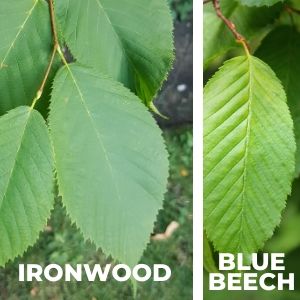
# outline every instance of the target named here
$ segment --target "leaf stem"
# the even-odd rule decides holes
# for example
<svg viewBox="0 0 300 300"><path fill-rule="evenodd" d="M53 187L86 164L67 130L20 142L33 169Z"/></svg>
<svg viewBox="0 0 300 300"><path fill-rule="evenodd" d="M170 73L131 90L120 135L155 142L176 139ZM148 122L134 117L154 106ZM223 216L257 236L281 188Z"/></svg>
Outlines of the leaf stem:
<svg viewBox="0 0 300 300"><path fill-rule="evenodd" d="M57 48L57 51L59 55L60 56L63 63L65 65L68 67L69 64L68 63L60 46Z"/></svg>
<svg viewBox="0 0 300 300"><path fill-rule="evenodd" d="M53 0L49 0L49 5L50 15L52 31L53 35L54 45L57 45L57 50L59 47L59 41L56 27L55 12L54 7Z"/></svg>
<svg viewBox="0 0 300 300"><path fill-rule="evenodd" d="M37 92L37 93L32 103L31 108L32 109L33 109L36 103L41 97L43 93L45 86L51 70L51 68L53 64L55 56L57 49L57 45L54 45L50 60L46 71L41 85Z"/></svg>
<svg viewBox="0 0 300 300"><path fill-rule="evenodd" d="M290 19L292 27L293 26L295 26L295 22L293 12L290 7L286 5L284 8L284 9L287 13Z"/></svg>
<svg viewBox="0 0 300 300"><path fill-rule="evenodd" d="M235 38L238 43L242 44L247 55L249 56L250 54L250 48L248 43L247 42L245 37L237 31L235 24L230 20L225 17L222 12L220 7L220 3L219 0L211 0L213 1L213 5L217 15L224 23L229 29L231 31Z"/></svg>
<svg viewBox="0 0 300 300"><path fill-rule="evenodd" d="M61 46L60 46L57 32L57 28L56 23L55 14L53 0L49 0L50 13L51 23L53 35L54 43L56 46L56 50L58 53L64 65L68 66L68 63L63 53Z"/></svg>
<svg viewBox="0 0 300 300"><path fill-rule="evenodd" d="M53 0L49 0L49 7L51 24L53 39L53 48L52 52L47 69L46 70L44 77L35 97L32 103L31 108L32 110L35 106L37 102L41 97L43 93L45 86L51 70L55 58L56 52L61 53L60 48L58 37L55 20L55 14L54 9Z"/></svg>

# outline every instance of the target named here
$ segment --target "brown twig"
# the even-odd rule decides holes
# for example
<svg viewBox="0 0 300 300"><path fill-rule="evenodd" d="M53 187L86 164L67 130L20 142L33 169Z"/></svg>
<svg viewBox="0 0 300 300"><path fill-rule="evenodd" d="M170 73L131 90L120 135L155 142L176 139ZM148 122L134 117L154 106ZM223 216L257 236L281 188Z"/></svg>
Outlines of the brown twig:
<svg viewBox="0 0 300 300"><path fill-rule="evenodd" d="M53 36L53 48L52 52L47 69L46 70L44 77L35 97L33 100L31 107L33 109L36 103L41 97L43 93L46 83L50 74L51 69L55 58L56 53L58 50L60 46L59 45L57 32L55 22L55 18L53 0L49 0L49 7L51 24Z"/></svg>
<svg viewBox="0 0 300 300"><path fill-rule="evenodd" d="M213 0L203 0L203 4L206 4L212 1Z"/></svg>
<svg viewBox="0 0 300 300"><path fill-rule="evenodd" d="M54 6L53 1L55 0L49 0L50 13L51 23L53 35L54 43L56 46L56 50L58 53L64 65L68 67L68 63L65 57L62 49L59 43L58 35L57 30L55 16Z"/></svg>
<svg viewBox="0 0 300 300"><path fill-rule="evenodd" d="M290 18L291 24L294 26L295 25L294 14L293 10L287 5L286 6L285 4L284 9L288 14Z"/></svg>
<svg viewBox="0 0 300 300"><path fill-rule="evenodd" d="M42 82L37 92L36 96L33 101L31 108L33 108L38 100L40 99L42 95L48 78L55 58L55 56L57 49L57 45L54 45L54 46L49 63L46 71Z"/></svg>
<svg viewBox="0 0 300 300"><path fill-rule="evenodd" d="M54 43L57 47L57 48L59 47L59 43L57 31L56 26L55 18L55 14L53 0L49 0L49 5L50 15L52 31L53 35Z"/></svg>
<svg viewBox="0 0 300 300"><path fill-rule="evenodd" d="M213 5L217 15L224 23L227 26L234 36L237 42L242 44L247 54L249 54L250 48L248 43L247 42L246 38L237 31L235 24L224 16L221 10L219 0L211 0L213 1Z"/></svg>
<svg viewBox="0 0 300 300"><path fill-rule="evenodd" d="M289 13L293 13L300 14L300 10L295 8L288 5L285 5L285 10Z"/></svg>

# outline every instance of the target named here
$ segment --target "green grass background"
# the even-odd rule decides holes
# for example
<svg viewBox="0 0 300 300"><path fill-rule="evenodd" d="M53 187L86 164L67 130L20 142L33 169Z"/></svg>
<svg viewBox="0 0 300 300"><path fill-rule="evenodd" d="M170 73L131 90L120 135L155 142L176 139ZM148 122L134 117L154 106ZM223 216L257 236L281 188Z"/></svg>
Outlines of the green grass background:
<svg viewBox="0 0 300 300"><path fill-rule="evenodd" d="M145 252L141 262L151 265L161 263L169 265L172 270L172 279L166 282L154 282L150 281L138 285L137 299L146 300L187 300L192 299L192 131L190 126L166 130L164 134L168 150L170 154L170 174L168 191L165 197L164 210L160 211L153 233L163 233L170 222L176 221L181 225L169 240L162 241L152 241ZM47 228L41 235L36 245L28 250L24 256L16 260L0 270L0 300L10 299L26 300L32 299L71 300L122 300L133 299L131 285L130 283L120 283L111 279L107 282L67 282L61 281L56 283L40 282L23 283L18 281L18 263L36 263L44 266L54 262L63 265L67 263L75 264L86 263L93 265L97 263L104 264L111 262L100 250L96 250L92 244L84 242L80 233L70 222L61 204L61 200L57 199L55 208Z"/></svg>

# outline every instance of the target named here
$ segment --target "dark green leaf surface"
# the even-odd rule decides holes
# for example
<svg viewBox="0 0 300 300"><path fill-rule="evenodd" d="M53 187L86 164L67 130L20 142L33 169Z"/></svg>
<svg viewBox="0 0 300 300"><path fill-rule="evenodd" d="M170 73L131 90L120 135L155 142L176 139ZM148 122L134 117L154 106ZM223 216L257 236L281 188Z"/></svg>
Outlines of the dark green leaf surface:
<svg viewBox="0 0 300 300"><path fill-rule="evenodd" d="M300 172L300 83L300 34L292 27L285 26L278 28L269 34L264 40L256 55L269 64L283 84L287 96L288 104L290 108L294 123L294 127L297 147L296 156L296 165L295 176L299 176Z"/></svg>
<svg viewBox="0 0 300 300"><path fill-rule="evenodd" d="M173 61L172 20L166 0L128 0L124 1L114 0L56 0L56 12L61 25L63 35L74 56L82 63L96 68L101 72L109 75L114 79L123 83L138 95L148 106L165 79Z"/></svg>
<svg viewBox="0 0 300 300"><path fill-rule="evenodd" d="M294 169L295 143L293 133L293 124L288 108L284 91L279 81L270 67L257 58L250 56L241 56L226 62L205 87L204 105L204 224L209 239L213 242L216 249L221 252L241 253L252 253L262 248L265 241L272 236L274 229L279 223L287 196L290 192Z"/></svg>
<svg viewBox="0 0 300 300"><path fill-rule="evenodd" d="M51 53L52 42L50 20L48 6L46 2L42 0L14 0L12 1L0 1L0 36L1 40L0 53L0 115L17 106L31 103L42 81Z"/></svg>
<svg viewBox="0 0 300 300"><path fill-rule="evenodd" d="M299 233L300 223L300 205L299 201L300 197L300 177L293 181L291 196L287 199L287 206L282 217L282 221L279 228L276 232L274 236L268 241L264 249L269 252L279 253L283 253L287 254L292 252L299 248L300 244L300 237Z"/></svg>
<svg viewBox="0 0 300 300"><path fill-rule="evenodd" d="M295 27L298 31L299 33L300 31L300 14L294 12L294 13L289 12L291 11L286 10L282 11L282 12L278 21L279 24L283 25L287 25ZM287 5L292 8L298 10L300 10L300 1L298 0L290 0L286 2Z"/></svg>
<svg viewBox="0 0 300 300"><path fill-rule="evenodd" d="M89 69L76 65L71 65L62 69L55 79L50 108L50 125L54 148L59 189L64 203L71 218L81 230L85 238L93 241L97 246L102 248L107 255L111 254L114 258L131 266L135 265L138 261L149 240L158 211L162 207L163 197L166 188L168 173L168 163L167 154L160 131L154 120L140 100L120 84L105 76L95 73Z"/></svg>
<svg viewBox="0 0 300 300"><path fill-rule="evenodd" d="M270 8L263 7L259 8L251 8L240 5L239 3L233 0L223 0L220 1L222 13L234 23L239 32L247 38L250 43L264 35L268 31L269 25L273 23L275 19L279 14L281 5ZM226 54L229 50L238 48L242 49L241 45L236 42L234 37L230 31L221 20L217 17L215 12L211 3L204 5L204 41L203 45L204 49L204 67L207 68L216 59Z"/></svg>
<svg viewBox="0 0 300 300"><path fill-rule="evenodd" d="M41 115L36 111L28 107L22 106L11 111L0 118L0 135L1 139L0 156L0 240L0 266L2 266L9 260L23 253L29 246L34 244L38 237L40 232L46 224L48 218L52 207L54 198L52 193L53 185L53 160L48 131L45 123Z"/></svg>

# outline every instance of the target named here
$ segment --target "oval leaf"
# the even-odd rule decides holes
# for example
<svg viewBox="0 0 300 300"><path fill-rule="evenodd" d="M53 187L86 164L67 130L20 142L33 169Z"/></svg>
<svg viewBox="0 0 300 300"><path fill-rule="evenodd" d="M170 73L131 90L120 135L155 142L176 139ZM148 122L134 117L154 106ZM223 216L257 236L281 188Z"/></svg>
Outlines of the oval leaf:
<svg viewBox="0 0 300 300"><path fill-rule="evenodd" d="M101 72L109 75L114 79L123 83L140 97L148 106L165 80L173 60L172 19L166 0L133 0L129 1L109 0L55 0L56 10L62 29L63 35L72 53L79 62L96 68Z"/></svg>
<svg viewBox="0 0 300 300"><path fill-rule="evenodd" d="M53 160L48 131L45 122L42 117L38 112L27 107L18 107L0 118L0 134L1 138L0 157L1 164L0 171L1 176L0 185L0 265L2 266L9 260L21 254L26 250L28 246L33 245L46 223L53 205Z"/></svg>
<svg viewBox="0 0 300 300"><path fill-rule="evenodd" d="M167 154L160 131L152 117L140 100L121 85L106 77L77 65L73 65L62 69L55 79L50 108L50 125L54 148L59 190L66 208L72 219L82 231L85 238L94 241L96 245L115 258L131 266L135 265L138 261L149 240L158 211L162 207L163 195L166 189L168 173L168 165Z"/></svg>
<svg viewBox="0 0 300 300"><path fill-rule="evenodd" d="M0 54L0 115L11 109L24 104L30 104L36 93L43 79L51 53L52 43L52 39L50 22L48 5L45 1L35 0L16 0L12 1L0 1L0 10L1 14L0 21L0 35L1 39Z"/></svg>
<svg viewBox="0 0 300 300"><path fill-rule="evenodd" d="M293 133L293 123L286 102L286 96L279 81L271 69L263 62L252 56L241 56L226 62L205 87L204 106L204 164L204 182L205 186L204 219L207 235L219 252L246 253L256 252L272 234L275 227L279 224L281 214L287 196L290 192L294 168L295 143Z"/></svg>

